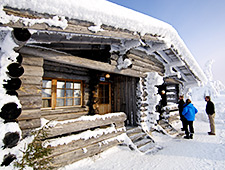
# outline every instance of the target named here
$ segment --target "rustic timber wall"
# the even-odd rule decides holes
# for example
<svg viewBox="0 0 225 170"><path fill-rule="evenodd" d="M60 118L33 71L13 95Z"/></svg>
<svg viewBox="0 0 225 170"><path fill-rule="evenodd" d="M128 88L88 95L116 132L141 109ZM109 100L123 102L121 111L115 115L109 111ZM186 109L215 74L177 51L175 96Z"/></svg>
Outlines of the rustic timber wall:
<svg viewBox="0 0 225 170"><path fill-rule="evenodd" d="M124 122L126 119L126 115L123 113L111 113L106 115L84 116L69 122L58 122L55 127L49 129L49 137L57 139L50 139L46 140L48 147L51 147L53 149L53 153L49 156L53 158L51 162L52 166L58 168L67 165L84 158L88 157L93 156L105 150L122 142L123 137L121 136L126 130L124 126ZM71 141L67 143L66 135L69 134ZM54 141L58 142L60 140L64 142L60 143L50 145L55 142ZM62 135L64 136L60 138L55 138Z"/></svg>
<svg viewBox="0 0 225 170"><path fill-rule="evenodd" d="M40 127L41 123L40 120L41 114L40 109L42 105L42 93L41 89L42 89L41 85L43 73L43 58L35 56L29 56L25 54L22 54L23 58L22 67L23 65L24 70L24 74L21 76L22 84L19 90L18 91L18 97L21 103L22 107L22 113L19 118L18 117L20 127L24 132L35 128Z"/></svg>
<svg viewBox="0 0 225 170"><path fill-rule="evenodd" d="M137 70L135 71L140 71L145 73L146 72L156 72L160 75L162 76L165 71L164 69L164 65L160 62L152 55L148 55L144 52L136 50L130 50L127 56L132 62L132 69Z"/></svg>

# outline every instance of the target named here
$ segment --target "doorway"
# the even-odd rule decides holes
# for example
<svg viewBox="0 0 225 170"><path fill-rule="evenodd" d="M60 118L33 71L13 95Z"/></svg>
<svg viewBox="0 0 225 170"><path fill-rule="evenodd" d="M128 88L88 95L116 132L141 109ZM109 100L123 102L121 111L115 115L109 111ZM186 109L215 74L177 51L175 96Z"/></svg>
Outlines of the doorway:
<svg viewBox="0 0 225 170"><path fill-rule="evenodd" d="M103 84L103 82L98 85L98 108L99 114L103 114L110 113L111 111L111 83L105 82Z"/></svg>

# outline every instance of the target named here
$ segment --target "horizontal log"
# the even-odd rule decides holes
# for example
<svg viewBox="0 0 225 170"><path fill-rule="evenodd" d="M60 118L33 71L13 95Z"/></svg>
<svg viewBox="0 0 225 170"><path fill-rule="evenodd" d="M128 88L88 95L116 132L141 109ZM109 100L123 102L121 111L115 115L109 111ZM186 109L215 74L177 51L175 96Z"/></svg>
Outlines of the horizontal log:
<svg viewBox="0 0 225 170"><path fill-rule="evenodd" d="M158 65L154 62L152 60L152 62L149 60L143 60L138 58L134 59L133 57L129 57L133 59L132 62L133 63L137 65L146 67L155 68L159 70L163 70L164 68L164 66L163 65L159 65L158 63ZM133 55L128 55L131 56L135 56Z"/></svg>
<svg viewBox="0 0 225 170"><path fill-rule="evenodd" d="M54 157L53 158L51 162L52 166L57 168L62 167L66 165L71 164L79 160L89 157L93 156L102 152L110 148L119 144L120 143L117 139L107 142L101 144L101 147L98 143L91 145L90 145L85 148L81 148L76 150L71 151L64 154L59 155ZM84 149L87 151L85 153Z"/></svg>
<svg viewBox="0 0 225 170"><path fill-rule="evenodd" d="M164 68L164 66L160 61L156 59L154 55L149 55L144 52L136 50L131 50L129 51L130 53L129 52L128 57L139 60L149 63L153 65L155 65L159 67Z"/></svg>
<svg viewBox="0 0 225 170"><path fill-rule="evenodd" d="M161 71L152 69L139 66L135 65L134 66L133 64L132 69L139 71L146 72L157 72L161 75L163 75L163 73Z"/></svg>
<svg viewBox="0 0 225 170"><path fill-rule="evenodd" d="M20 88L21 89L17 90L19 96L34 95L42 95L42 88L40 84L38 85L30 85L30 84L28 85L23 83Z"/></svg>
<svg viewBox="0 0 225 170"><path fill-rule="evenodd" d="M74 119L73 123L72 120L70 122L66 122L62 124L60 122L54 127L49 129L49 137L52 137L70 133L79 131L83 130L87 130L87 129L111 124L115 122L123 122L126 120L126 116L124 112L119 115L115 113L116 114L110 114L91 116L82 117L79 119ZM106 117L109 115L110 115L110 117Z"/></svg>
<svg viewBox="0 0 225 170"><path fill-rule="evenodd" d="M24 69L24 74L22 75L29 76L35 76L42 77L44 72L42 67L36 66L26 65L22 65Z"/></svg>
<svg viewBox="0 0 225 170"><path fill-rule="evenodd" d="M31 55L35 55L42 56L46 59L52 61L62 63L76 66L81 67L97 70L113 73L124 75L128 75L134 77L138 77L143 76L143 73L136 71L134 71L130 69L118 70L115 66L111 66L110 64L92 60L74 56L64 53L51 50L42 49L37 47L24 47L20 49L21 54L22 53L25 53Z"/></svg>
<svg viewBox="0 0 225 170"><path fill-rule="evenodd" d="M80 80L89 82L89 78L90 79L88 76L84 76L73 74L69 74L60 72L46 71L45 70L43 77L58 78L67 79Z"/></svg>
<svg viewBox="0 0 225 170"><path fill-rule="evenodd" d="M40 109L42 106L42 100L41 95L35 95L37 96L31 95L27 96L20 96L18 97L22 106L22 109Z"/></svg>
<svg viewBox="0 0 225 170"><path fill-rule="evenodd" d="M23 58L22 66L23 65L37 66L42 67L43 65L43 57L39 57L31 55L22 54Z"/></svg>
<svg viewBox="0 0 225 170"><path fill-rule="evenodd" d="M107 134L103 134L100 136L96 136L86 140L84 139L82 139L74 140L67 144L60 145L52 147L50 146L53 150L51 157L58 155L75 150L81 148L86 148L86 147L95 143L97 143L108 139L113 138L124 133L124 129L123 131L113 132Z"/></svg>
<svg viewBox="0 0 225 170"><path fill-rule="evenodd" d="M157 71L161 71L164 69L155 66L153 65L148 64L141 61L136 60L132 62L133 64L133 65L141 67L145 69L153 70Z"/></svg>
<svg viewBox="0 0 225 170"><path fill-rule="evenodd" d="M21 114L18 118L19 121L23 120L36 119L40 119L41 115L41 113L40 109L36 109L32 110L22 110L22 113Z"/></svg>
<svg viewBox="0 0 225 170"><path fill-rule="evenodd" d="M80 112L86 112L87 110L87 108L83 107L70 107L72 108L68 107L64 107L66 108L57 108L56 110L48 109L43 109L42 107L41 114L43 116L45 116L59 114L76 114Z"/></svg>
<svg viewBox="0 0 225 170"><path fill-rule="evenodd" d="M21 130L32 129L39 128L41 125L41 120L39 119L32 119L28 120L22 120L18 121L19 125Z"/></svg>
<svg viewBox="0 0 225 170"><path fill-rule="evenodd" d="M41 85L42 81L42 77L40 76L36 76L22 75L20 78L22 82L22 84L31 85Z"/></svg>
<svg viewBox="0 0 225 170"><path fill-rule="evenodd" d="M52 62L52 61L45 60L44 63L44 70L46 71L61 72L67 73L72 74L70 73L84 76L87 76L89 71L88 69L83 68L79 67L71 66L65 64Z"/></svg>
<svg viewBox="0 0 225 170"><path fill-rule="evenodd" d="M61 114L49 115L41 116L44 118L48 120L62 121L64 120L75 119L88 114L88 112L78 112L80 113L75 113Z"/></svg>
<svg viewBox="0 0 225 170"><path fill-rule="evenodd" d="M78 68L76 69L73 67L62 67L66 64L61 64L60 66L60 63L58 67L57 65L44 64L44 69L45 71L60 72L71 74L75 74L83 76L87 76L88 75L88 71L79 70ZM45 61L47 61L46 59Z"/></svg>

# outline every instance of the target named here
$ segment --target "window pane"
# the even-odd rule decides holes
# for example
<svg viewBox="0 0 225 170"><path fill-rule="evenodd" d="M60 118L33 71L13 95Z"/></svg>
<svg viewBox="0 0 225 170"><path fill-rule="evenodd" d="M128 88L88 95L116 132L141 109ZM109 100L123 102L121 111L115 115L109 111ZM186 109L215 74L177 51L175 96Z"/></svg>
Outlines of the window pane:
<svg viewBox="0 0 225 170"><path fill-rule="evenodd" d="M57 99L56 107L57 106L64 106L64 99Z"/></svg>
<svg viewBox="0 0 225 170"><path fill-rule="evenodd" d="M79 98L75 98L74 101L74 105L81 105L81 99Z"/></svg>
<svg viewBox="0 0 225 170"><path fill-rule="evenodd" d="M66 102L66 106L72 106L73 104L73 99L71 98L68 99L67 97Z"/></svg>
<svg viewBox="0 0 225 170"><path fill-rule="evenodd" d="M42 102L42 106L43 108L50 107L51 107L51 99L43 99Z"/></svg>
<svg viewBox="0 0 225 170"><path fill-rule="evenodd" d="M65 90L61 89L57 89L57 97L65 97Z"/></svg>
<svg viewBox="0 0 225 170"><path fill-rule="evenodd" d="M74 89L81 89L81 83L74 83Z"/></svg>
<svg viewBox="0 0 225 170"><path fill-rule="evenodd" d="M66 88L73 89L73 82L66 82Z"/></svg>
<svg viewBox="0 0 225 170"><path fill-rule="evenodd" d="M45 88L51 88L51 80L42 80L42 87Z"/></svg>
<svg viewBox="0 0 225 170"><path fill-rule="evenodd" d="M66 90L66 97L73 97L73 90Z"/></svg>
<svg viewBox="0 0 225 170"><path fill-rule="evenodd" d="M57 89L60 88L65 88L65 81L59 81L58 79L57 84Z"/></svg>
<svg viewBox="0 0 225 170"><path fill-rule="evenodd" d="M51 97L51 89L42 89L42 97Z"/></svg>
<svg viewBox="0 0 225 170"><path fill-rule="evenodd" d="M74 90L74 97L80 97L81 95L81 91L79 90Z"/></svg>

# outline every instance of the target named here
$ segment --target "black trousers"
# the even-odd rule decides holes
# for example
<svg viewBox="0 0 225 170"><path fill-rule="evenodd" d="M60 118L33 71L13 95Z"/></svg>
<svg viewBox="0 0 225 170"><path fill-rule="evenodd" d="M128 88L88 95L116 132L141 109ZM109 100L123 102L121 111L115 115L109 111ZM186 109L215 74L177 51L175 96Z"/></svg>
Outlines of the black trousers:
<svg viewBox="0 0 225 170"><path fill-rule="evenodd" d="M193 134L194 132L193 121L189 121L186 119L185 118L183 122L184 124L184 128L186 136L189 136L189 134Z"/></svg>

